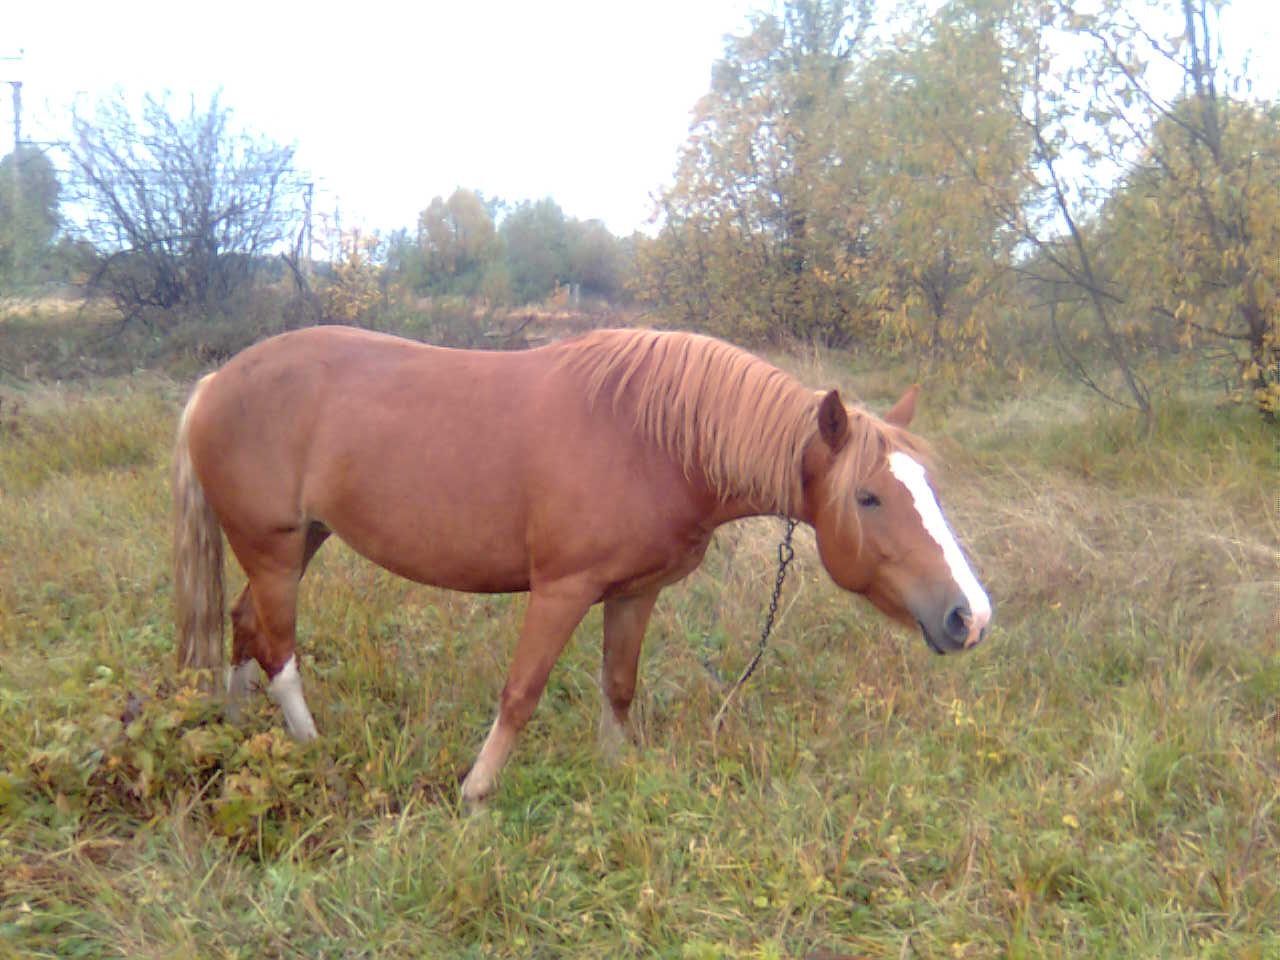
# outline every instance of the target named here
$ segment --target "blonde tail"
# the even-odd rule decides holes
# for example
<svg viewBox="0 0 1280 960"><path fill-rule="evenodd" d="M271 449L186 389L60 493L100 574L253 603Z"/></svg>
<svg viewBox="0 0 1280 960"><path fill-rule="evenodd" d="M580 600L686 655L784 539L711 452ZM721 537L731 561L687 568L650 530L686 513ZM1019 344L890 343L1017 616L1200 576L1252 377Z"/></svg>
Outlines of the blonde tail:
<svg viewBox="0 0 1280 960"><path fill-rule="evenodd" d="M198 383L181 416L175 447L173 475L173 491L175 510L174 545L174 587L177 635L177 665L179 669L211 670L211 682L220 679L224 661L223 621L224 617L223 555L221 528L194 471L189 449L189 422L200 394L211 374Z"/></svg>

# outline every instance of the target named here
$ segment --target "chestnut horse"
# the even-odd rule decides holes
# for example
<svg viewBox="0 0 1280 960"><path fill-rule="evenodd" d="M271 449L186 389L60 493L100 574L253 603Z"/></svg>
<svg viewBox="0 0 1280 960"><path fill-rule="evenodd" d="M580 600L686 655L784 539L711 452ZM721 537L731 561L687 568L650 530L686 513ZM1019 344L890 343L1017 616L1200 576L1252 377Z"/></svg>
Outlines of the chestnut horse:
<svg viewBox="0 0 1280 960"><path fill-rule="evenodd" d="M911 387L883 419L844 404L837 392L814 393L771 365L723 342L688 333L603 330L533 350L513 353L446 350L358 329L319 326L259 342L198 383L180 419L175 460L175 574L179 668L221 668L223 661L222 533L249 581L232 609L232 664L227 681L231 706L254 688L259 665L294 737L310 740L316 733L294 658L298 586L308 562L331 532L378 565L417 582L473 592L529 591L530 598L495 720L461 791L472 802L490 793L566 642L590 606L604 603L601 742L612 748L627 735L642 639L658 593L698 567L717 526L750 515L782 514L813 526L822 563L838 586L862 595L898 622L918 624L936 653L973 647L982 637L992 609L940 512L919 457L920 443L907 431L918 389Z"/></svg>

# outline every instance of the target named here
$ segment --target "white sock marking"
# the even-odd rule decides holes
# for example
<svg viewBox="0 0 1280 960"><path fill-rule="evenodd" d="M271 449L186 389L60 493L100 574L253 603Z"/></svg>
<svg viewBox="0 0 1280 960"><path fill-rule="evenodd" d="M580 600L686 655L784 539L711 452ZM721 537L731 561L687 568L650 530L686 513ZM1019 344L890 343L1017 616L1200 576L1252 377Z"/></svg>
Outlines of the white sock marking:
<svg viewBox="0 0 1280 960"><path fill-rule="evenodd" d="M464 800L470 803L482 800L491 793L498 774L504 765L510 752L511 744L500 732L500 714L495 719L488 735L470 771L463 782L461 789Z"/></svg>
<svg viewBox="0 0 1280 960"><path fill-rule="evenodd" d="M990 620L992 611L990 600L970 568L944 517L927 480L923 466L908 454L896 450L889 457L890 471L910 492L925 529L940 546L954 580L965 596L972 616L967 646L974 644Z"/></svg>
<svg viewBox="0 0 1280 960"><path fill-rule="evenodd" d="M605 698L602 709L598 738L600 749L604 757L609 760L615 760L620 756L622 748L628 737L628 732L626 728L617 718L609 701Z"/></svg>
<svg viewBox="0 0 1280 960"><path fill-rule="evenodd" d="M303 741L314 739L318 734L311 714L305 702L300 675L297 669L295 656L291 656L284 666L272 679L268 688L268 694L282 709L289 732L295 739Z"/></svg>

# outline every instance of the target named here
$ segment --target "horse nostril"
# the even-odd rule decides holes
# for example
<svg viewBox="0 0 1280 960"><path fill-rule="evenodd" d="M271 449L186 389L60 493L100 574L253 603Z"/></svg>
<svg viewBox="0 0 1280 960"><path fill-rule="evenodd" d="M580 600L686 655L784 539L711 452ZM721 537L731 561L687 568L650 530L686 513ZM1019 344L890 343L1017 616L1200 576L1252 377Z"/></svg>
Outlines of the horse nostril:
<svg viewBox="0 0 1280 960"><path fill-rule="evenodd" d="M969 630L969 622L971 618L971 611L967 604L962 602L952 607L945 617L943 625L948 638L956 642L962 642L967 639Z"/></svg>

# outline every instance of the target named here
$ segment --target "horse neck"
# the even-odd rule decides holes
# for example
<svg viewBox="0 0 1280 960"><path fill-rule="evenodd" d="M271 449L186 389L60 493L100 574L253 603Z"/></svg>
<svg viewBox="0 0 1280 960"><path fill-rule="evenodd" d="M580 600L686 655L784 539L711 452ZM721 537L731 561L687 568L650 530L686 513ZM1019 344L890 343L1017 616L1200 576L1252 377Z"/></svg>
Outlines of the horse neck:
<svg viewBox="0 0 1280 960"><path fill-rule="evenodd" d="M753 501L744 497L738 497L717 503L710 522L715 526L742 519L760 516L784 516L797 519L805 519L794 510L786 512L780 505Z"/></svg>
<svg viewBox="0 0 1280 960"><path fill-rule="evenodd" d="M757 516L780 516L813 525L816 512L814 500L821 485L811 479L826 476L834 467L839 455L833 455L815 434L805 444L802 457L801 476L794 477L794 486L789 507L770 497L733 496L719 503L715 516L716 524ZM810 478L811 482L806 483L804 478Z"/></svg>
<svg viewBox="0 0 1280 960"><path fill-rule="evenodd" d="M760 494L732 494L727 497L717 499L712 491L707 491L715 503L712 515L712 523L717 526L737 520L760 516L783 517L807 523L812 523L812 511L808 502L809 498L801 479L797 477L789 506L774 497Z"/></svg>

